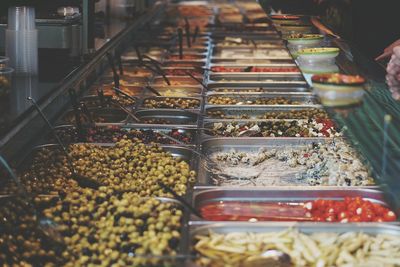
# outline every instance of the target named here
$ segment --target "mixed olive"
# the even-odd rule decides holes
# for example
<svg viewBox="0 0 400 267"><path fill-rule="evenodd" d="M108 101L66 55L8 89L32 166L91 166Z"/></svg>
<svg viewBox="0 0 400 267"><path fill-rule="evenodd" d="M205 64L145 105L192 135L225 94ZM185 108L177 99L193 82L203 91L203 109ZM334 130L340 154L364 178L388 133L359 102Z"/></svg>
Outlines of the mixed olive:
<svg viewBox="0 0 400 267"><path fill-rule="evenodd" d="M260 119L315 119L319 118L326 119L328 118L328 114L322 109L313 108L311 109L292 110L284 111L268 111L263 114L259 115L253 115L248 112L242 112L234 114L230 114L223 110L211 110L207 111L207 116L211 118L226 119L253 119L251 118Z"/></svg>
<svg viewBox="0 0 400 267"><path fill-rule="evenodd" d="M336 130L334 123L328 119L310 119L308 120L280 120L266 121L244 122L233 122L221 123L223 122L214 123L210 129L206 131L209 134L217 136L234 137L243 137L247 136L258 137L332 137L341 135Z"/></svg>
<svg viewBox="0 0 400 267"><path fill-rule="evenodd" d="M153 98L145 99L143 106L146 108L159 108L178 109L196 109L200 107L200 99L173 97L166 97L164 98Z"/></svg>
<svg viewBox="0 0 400 267"><path fill-rule="evenodd" d="M61 247L55 245L55 243L42 231L38 227L37 216L36 218L34 207L27 202L24 198L18 196L0 197L0 266L59 266L64 263Z"/></svg>
<svg viewBox="0 0 400 267"><path fill-rule="evenodd" d="M97 143L114 143L124 139L136 140L137 139L146 144L152 143L169 144L175 144L177 143L159 133L161 132L188 145L193 142L193 135L187 131L176 129L167 130L162 129L158 130L148 129L140 129L122 128L118 126L96 127L92 127L83 129L83 134L79 136L77 129L71 126L66 127L61 127L56 129L57 133L62 141L67 144L80 142ZM50 141L55 141L54 139L50 137Z"/></svg>
<svg viewBox="0 0 400 267"><path fill-rule="evenodd" d="M154 198L140 198L136 193L128 192L121 194L108 187L103 186L98 190L77 188L69 193L60 201L55 206L45 210L43 214L58 224L58 228L63 237L66 247L61 256L67 261L66 266L86 266L91 265L114 266L158 266L165 261L155 257L165 255L172 256L176 255L181 236L180 232L182 217L182 211L176 203L162 201ZM148 258L148 254L154 257Z"/></svg>
<svg viewBox="0 0 400 267"><path fill-rule="evenodd" d="M252 99L244 97L234 97L214 96L210 96L208 99L208 104L215 105L298 105L302 103L300 101L296 101L289 98L282 97L264 98L256 98Z"/></svg>

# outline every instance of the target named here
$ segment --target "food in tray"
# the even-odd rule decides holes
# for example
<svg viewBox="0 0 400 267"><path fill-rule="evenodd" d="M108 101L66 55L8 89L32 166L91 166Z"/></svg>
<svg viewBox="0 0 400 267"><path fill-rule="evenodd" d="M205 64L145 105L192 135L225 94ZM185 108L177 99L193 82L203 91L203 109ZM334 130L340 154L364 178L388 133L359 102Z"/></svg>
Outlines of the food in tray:
<svg viewBox="0 0 400 267"><path fill-rule="evenodd" d="M305 221L328 222L339 222L343 223L352 222L392 222L396 220L396 214L386 207L380 204L365 200L360 197L347 197L342 200L319 199L305 202L289 202L281 201L277 202L253 201L237 201L233 200L208 202L199 208L200 212L205 220L216 221L248 221L252 222L259 221Z"/></svg>
<svg viewBox="0 0 400 267"><path fill-rule="evenodd" d="M156 85L173 86L186 86L199 85L199 83L193 79L191 78L186 78L177 76L177 78L168 77L168 79L170 83L170 85L168 85L166 81L163 79L157 79L155 82ZM180 78L182 79L179 79Z"/></svg>
<svg viewBox="0 0 400 267"><path fill-rule="evenodd" d="M269 17L273 20L299 20L300 18L299 16L293 15L281 14L283 15L273 15Z"/></svg>
<svg viewBox="0 0 400 267"><path fill-rule="evenodd" d="M76 182L69 178L69 171L66 167L67 163L65 159L58 149L54 147L50 148L44 147L36 151L32 156L32 160L27 168L20 171L17 174L20 181L28 193L35 195L38 194L46 194L44 195L56 194L69 188L76 185ZM19 192L18 187L12 180L2 181L2 186L0 190L0 194L15 194Z"/></svg>
<svg viewBox="0 0 400 267"><path fill-rule="evenodd" d="M255 92L255 93L260 92L264 92L264 88L260 87L256 88L240 89L240 90L233 88L222 88L212 89L216 92L225 92L229 93L242 92L246 93Z"/></svg>
<svg viewBox="0 0 400 267"><path fill-rule="evenodd" d="M289 44L298 45L317 45L321 43L324 37L323 35L319 34L306 34L299 33L295 34L290 34L287 38L287 40Z"/></svg>
<svg viewBox="0 0 400 267"><path fill-rule="evenodd" d="M314 143L307 146L299 146L297 147L287 146L265 147L253 152L245 152L234 150L227 152L214 152L208 156L217 166L207 166L214 183L221 186L266 186L299 185L324 186L369 186L374 184L369 168L362 163L356 151L343 141L338 140L322 143Z"/></svg>
<svg viewBox="0 0 400 267"><path fill-rule="evenodd" d="M203 5L188 5L182 4L177 7L179 12L181 16L186 17L197 17L212 16L213 14L213 10L209 6Z"/></svg>
<svg viewBox="0 0 400 267"><path fill-rule="evenodd" d="M157 181L161 176L166 177L162 181L180 195L186 194L188 181L193 182L195 177L195 172L190 170L188 163L179 159L174 158L171 154L164 151L159 145L155 144L146 145L142 142L123 139L115 143L115 146L109 147L102 147L91 144L75 144L69 146L69 152L71 157L76 164L77 171L84 176L90 177L111 188L129 189L131 192L135 192L141 196L172 196L164 191L158 186ZM152 171L152 167L157 166L163 166L170 165L159 172Z"/></svg>
<svg viewBox="0 0 400 267"><path fill-rule="evenodd" d="M99 88L102 88L104 95L115 95L114 85L112 84L111 84L107 86L100 86L96 85L91 87L89 91L89 95L96 95ZM142 86L120 86L120 88L119 89L125 93L131 96L137 96L142 94L143 88Z"/></svg>
<svg viewBox="0 0 400 267"><path fill-rule="evenodd" d="M146 108L158 108L179 109L196 109L200 107L200 99L184 98L176 97L178 98L171 97L167 97L165 98L153 98L145 99L144 102L143 106Z"/></svg>
<svg viewBox="0 0 400 267"><path fill-rule="evenodd" d="M0 238L1 242L0 251L0 262L2 266L60 266L64 263L61 252L51 239L42 232L38 227L33 205L29 205L24 197L16 196L11 197L0 197L0 215L1 221L0 226Z"/></svg>
<svg viewBox="0 0 400 267"><path fill-rule="evenodd" d="M347 266L398 266L400 261L400 240L398 235L382 233L374 234L364 233L361 231L353 230L343 233L319 230L320 231L310 234L303 233L299 230L290 228L283 231L278 231L252 232L250 227L246 232L236 232L233 230L227 233L216 233L212 231L204 235L195 235L196 243L194 246L194 250L199 256L195 263L200 266L215 267L232 266L230 267L253 266L260 266L255 263L264 261L258 261L263 253L269 250L274 250L281 251L289 255L291 262L295 267L306 266L328 266L332 267Z"/></svg>
<svg viewBox="0 0 400 267"><path fill-rule="evenodd" d="M281 49L267 49L269 50L261 49L254 49L250 51L241 51L229 49L222 49L218 54L214 55L216 57L223 58L227 58L248 59L261 59L265 57L274 57L278 58L282 57L286 58L290 57L288 51Z"/></svg>
<svg viewBox="0 0 400 267"><path fill-rule="evenodd" d="M340 136L341 134L336 131L334 122L332 120L319 118L320 119L298 120L278 120L262 121L240 122L221 122L213 123L212 129L210 129L208 133L215 136L236 137L244 137L248 136L255 137L331 137Z"/></svg>
<svg viewBox="0 0 400 267"><path fill-rule="evenodd" d="M83 102L89 108L103 108L107 107L112 108L112 107L116 108L120 107L117 105L120 105L124 107L132 107L136 104L136 99L134 98L129 98L123 95L118 95L115 93L110 97L109 95L105 95L103 102L101 101L100 97L96 96L89 97L85 97L80 101Z"/></svg>
<svg viewBox="0 0 400 267"><path fill-rule="evenodd" d="M233 97L215 96L212 96L208 97L208 104L213 105L292 105L311 104L309 103L305 103L301 101L295 101L289 98L282 97L262 98L263 97L258 98L254 98L254 100L244 97ZM307 102L312 102L311 100Z"/></svg>
<svg viewBox="0 0 400 267"><path fill-rule="evenodd" d="M182 210L176 203L166 202L153 198L142 198L134 193L116 194L112 189L101 186L99 190L89 189L76 189L68 193L55 206L45 210L44 215L57 223L66 246L62 254L68 266L111 265L117 262L123 266L157 266L169 262L156 256L176 256L181 238L180 232L183 214Z"/></svg>
<svg viewBox="0 0 400 267"><path fill-rule="evenodd" d="M361 102L364 94L364 90L365 80L363 77L356 75L330 74L321 74L317 75L313 75L312 80L314 89L320 97L323 104L329 106L339 106L355 104Z"/></svg>
<svg viewBox="0 0 400 267"><path fill-rule="evenodd" d="M120 86L123 87L140 86L144 86L148 80L146 78L140 77L136 77L138 78L132 78L120 79ZM100 81L101 86L106 87L113 87L114 85L114 81L112 81L107 78L105 81Z"/></svg>
<svg viewBox="0 0 400 267"><path fill-rule="evenodd" d="M158 91L162 96L169 97L192 97L199 96L201 93L201 89L197 90L193 90L192 88L188 89L189 88L182 88L176 87L178 88L169 88L161 90L158 90Z"/></svg>
<svg viewBox="0 0 400 267"><path fill-rule="evenodd" d="M244 67L229 67L219 66L215 66L211 68L212 73L213 72L299 72L299 69L296 67L256 67L252 66Z"/></svg>
<svg viewBox="0 0 400 267"><path fill-rule="evenodd" d="M153 74L151 71L144 68L127 66L123 66L123 75L120 75L120 78L123 80L131 78L140 77L150 78ZM112 76L114 72L110 71L108 76Z"/></svg>
<svg viewBox="0 0 400 267"><path fill-rule="evenodd" d="M339 48L331 47L320 47L316 48L306 48L298 50L297 53L300 58L303 59L316 60L314 59L323 60L331 60L338 56L340 51Z"/></svg>
<svg viewBox="0 0 400 267"><path fill-rule="evenodd" d="M127 113L121 109L107 108L102 109L89 109L89 113L79 112L79 119L82 121L80 122L86 124L95 123L115 123L125 121L127 117ZM61 120L61 124L76 124L76 119L75 112L69 111Z"/></svg>
<svg viewBox="0 0 400 267"><path fill-rule="evenodd" d="M166 60L201 60L205 59L206 56L204 55L185 54L184 54L181 59L179 55L170 55L166 57Z"/></svg>
<svg viewBox="0 0 400 267"><path fill-rule="evenodd" d="M165 69L164 71L166 75L173 76L188 76L187 72L188 73L192 74L194 76L198 76L202 77L203 76L203 72L201 70L191 69L187 68L189 69Z"/></svg>
<svg viewBox="0 0 400 267"><path fill-rule="evenodd" d="M242 47L247 48L249 47L254 48L254 44L252 43L248 40L244 40L240 42L232 42L228 40L224 40L226 41L221 41L216 43L216 47L218 48L231 47L236 47L240 48ZM265 42L259 42L255 41L258 49L263 48L275 48L278 46L283 46L283 44L279 43L277 44Z"/></svg>
<svg viewBox="0 0 400 267"><path fill-rule="evenodd" d="M175 142L159 134L159 131L180 141L186 144L192 143L194 138L190 132L177 129L146 129L124 128L117 126L109 126L105 127L92 127L83 130L83 140L79 140L79 136L75 127L64 127L56 129L57 133L65 144L80 142L97 143L114 143L119 141L122 139L127 139L132 140L137 139L146 144L152 143L169 144L176 144ZM51 137L50 141L54 141Z"/></svg>
<svg viewBox="0 0 400 267"><path fill-rule="evenodd" d="M296 110L274 111L267 111L263 114L259 115L252 115L256 112L252 111L240 112L232 114L228 111L220 110L208 110L206 115L210 118L229 119L254 119L252 118L259 119L328 119L328 114L324 110L320 109L313 108L311 109Z"/></svg>

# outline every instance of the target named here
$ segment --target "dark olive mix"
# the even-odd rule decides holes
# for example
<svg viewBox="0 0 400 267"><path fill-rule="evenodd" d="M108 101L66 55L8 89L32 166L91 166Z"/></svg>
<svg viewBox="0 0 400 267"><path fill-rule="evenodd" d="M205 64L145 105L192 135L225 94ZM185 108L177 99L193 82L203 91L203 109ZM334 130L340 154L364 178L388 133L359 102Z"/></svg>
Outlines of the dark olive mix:
<svg viewBox="0 0 400 267"><path fill-rule="evenodd" d="M93 127L84 129L83 134L83 139L79 140L77 131L75 127L62 127L57 129L57 132L63 142L67 144L79 142L100 143L114 143L124 138L132 140L137 139L146 144L152 143L169 144L176 144L175 142L165 137L158 132L158 130L147 129L125 129L118 126L110 126L106 127ZM166 134L186 144L189 144L193 142L193 135L189 132L181 131L177 129L170 130L160 130ZM56 141L50 135L50 142Z"/></svg>
<svg viewBox="0 0 400 267"><path fill-rule="evenodd" d="M297 105L302 103L291 99L283 97L265 98L256 98L253 100L246 99L245 97L236 97L214 96L210 96L208 99L208 103L211 105Z"/></svg>
<svg viewBox="0 0 400 267"><path fill-rule="evenodd" d="M266 121L248 122L214 123L211 130L206 132L212 135L218 136L233 137L249 136L258 137L332 137L341 135L337 131L333 122L329 119L310 119L308 120L278 120Z"/></svg>
<svg viewBox="0 0 400 267"><path fill-rule="evenodd" d="M12 197L0 198L0 266L58 266L63 265L64 261L61 255L62 251L58 246L54 246L54 242L39 229L34 212L33 207L20 197L14 196Z"/></svg>
<svg viewBox="0 0 400 267"><path fill-rule="evenodd" d="M172 98L167 97L165 98L159 98L161 99L156 98L146 99L144 102L144 107L147 108L159 108L178 109L196 109L200 107L200 100L196 99L182 98L176 97L178 98Z"/></svg>
<svg viewBox="0 0 400 267"><path fill-rule="evenodd" d="M266 112L261 115L255 116L256 119L318 119L316 118L324 119L328 119L328 114L324 110L320 109L316 109L311 109L298 110L278 111L274 111ZM207 111L207 116L211 118L230 119L249 119L252 117L248 114L228 114L222 110Z"/></svg>

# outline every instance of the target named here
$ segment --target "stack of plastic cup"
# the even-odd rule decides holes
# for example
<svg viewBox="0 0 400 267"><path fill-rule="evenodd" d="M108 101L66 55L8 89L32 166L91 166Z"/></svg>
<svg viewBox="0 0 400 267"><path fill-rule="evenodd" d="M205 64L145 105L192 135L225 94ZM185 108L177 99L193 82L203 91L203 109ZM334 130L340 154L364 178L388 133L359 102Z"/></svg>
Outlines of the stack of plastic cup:
<svg viewBox="0 0 400 267"><path fill-rule="evenodd" d="M9 65L14 68L16 75L25 74L38 75L38 33L35 24L35 11L33 7L24 7L10 7L8 11L8 27L6 31L6 54L10 59Z"/></svg>

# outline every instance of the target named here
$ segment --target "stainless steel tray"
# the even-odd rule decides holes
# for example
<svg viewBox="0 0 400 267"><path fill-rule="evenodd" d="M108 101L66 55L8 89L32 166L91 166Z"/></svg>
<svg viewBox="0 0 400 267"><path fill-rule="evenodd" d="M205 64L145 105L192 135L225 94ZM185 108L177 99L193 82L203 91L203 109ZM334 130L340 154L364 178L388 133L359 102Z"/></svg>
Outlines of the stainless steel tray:
<svg viewBox="0 0 400 267"><path fill-rule="evenodd" d="M155 132L161 132L167 134L174 130L178 131L180 133L189 135L192 141L186 144L188 145L192 145L196 144L197 134L197 130L194 128L184 128L180 125L145 125L143 126L135 124L117 123L98 123L93 127L89 129L98 128L110 128L117 130L125 131L134 130L146 131L151 130ZM73 125L61 125L56 127L55 126L55 130L70 129L72 130L77 128ZM51 133L44 138L44 143L49 143L49 140L54 140ZM71 136L71 141L74 142L73 140L78 140L78 135L76 132L76 136ZM64 144L67 144L62 136L59 135ZM92 143L95 141L89 142L91 141L86 138L85 142ZM70 131L71 134L74 134L74 131ZM169 141L169 139L165 139Z"/></svg>
<svg viewBox="0 0 400 267"><path fill-rule="evenodd" d="M208 158L215 153L228 153L232 151L250 153L257 153L262 149L266 148L269 150L275 149L279 151L284 148L297 149L301 149L313 144L318 143L323 144L329 142L333 142L333 138L252 138L243 137L239 138L215 138L204 140L201 144L202 154ZM331 187L336 189L349 188L353 186L325 185L318 185L312 186L308 185L306 181L292 181L296 173L302 172L304 171L303 167L295 166L295 168L289 168L289 164L285 162L282 170L272 169L276 172L271 173L272 177L285 178L289 179L280 185L273 185L255 186L251 184L239 186L231 185L224 186L224 188L234 187L239 188L249 187L252 188L267 188L274 187L294 189L305 188L305 189L318 188L322 187L327 188ZM198 182L196 185L196 189L215 188L215 184L214 179L217 178L218 174L215 175L209 168L209 163L203 158L201 158L199 164ZM367 185L365 186L355 186L352 188L378 188L374 185ZM283 170L288 170L288 173L284 173ZM279 163L279 161L275 161L275 165Z"/></svg>
<svg viewBox="0 0 400 267"><path fill-rule="evenodd" d="M330 188L306 189L292 189L270 188L260 189L256 188L251 190L247 189L222 189L218 188L216 189L195 190L193 196L193 207L198 208L205 204L210 202L229 201L254 202L306 202L318 199L342 200L346 197L359 197L384 206L389 206L386 202L384 193L376 189L364 188L343 188L339 190Z"/></svg>
<svg viewBox="0 0 400 267"><path fill-rule="evenodd" d="M199 83L193 79L189 77L175 76L166 76L169 80L171 84L171 86L178 86L189 87L194 86L198 87L199 85ZM158 77L155 77L152 84L158 86L169 86L166 82L163 77Z"/></svg>
<svg viewBox="0 0 400 267"><path fill-rule="evenodd" d="M261 67L259 68L266 67L272 67L276 68L285 67L297 67L297 65L293 62L285 62L278 64L280 63L273 62L269 63L249 64L251 65L242 63L238 62L240 63L221 64L215 63L210 64L210 68L215 67L224 67L241 68L241 67L245 68L250 66L253 67Z"/></svg>
<svg viewBox="0 0 400 267"><path fill-rule="evenodd" d="M260 59L256 59L236 58L219 58L213 57L211 60L210 64L222 64L226 65L233 64L240 64L253 65L272 64L276 63L277 64L293 63L293 59L288 57L278 58L272 58L274 57Z"/></svg>
<svg viewBox="0 0 400 267"><path fill-rule="evenodd" d="M190 87L184 86L153 86L153 88L157 90L162 96L167 97L177 97L175 96L184 97L198 97L203 94L202 93L203 89L201 86L188 86Z"/></svg>
<svg viewBox="0 0 400 267"><path fill-rule="evenodd" d="M277 232L285 230L289 228L295 228L304 233L309 234L320 232L335 233L361 232L373 235L382 234L387 234L400 237L400 227L396 225L391 225L379 223L351 223L347 224L337 223L307 223L285 222L266 222L254 224L255 223L243 222L238 223L232 222L216 223L189 222L191 242L193 244L195 234L196 235L206 235L211 231L215 233L224 234L235 232L248 232L250 231L255 233L272 232Z"/></svg>
<svg viewBox="0 0 400 267"><path fill-rule="evenodd" d="M251 120L257 119L261 119L262 116L268 113L280 112L284 112L288 114L288 119L290 119L290 111L303 111L313 109L319 109L323 107L318 105L312 106L300 106L294 105L289 107L274 106L264 107L254 106L250 107L234 106L217 106L219 107L214 106L206 107L205 112L205 116L207 120L216 119L218 120L223 119L235 119L233 120L242 119L241 116L245 115ZM213 112L223 115L224 117L212 115L212 111Z"/></svg>
<svg viewBox="0 0 400 267"><path fill-rule="evenodd" d="M310 93L274 93L258 94L254 95L250 94L241 95L235 94L229 94L227 93L223 95L219 94L214 95L210 93L207 95L206 102L206 108L212 107L225 106L235 107L239 106L247 108L258 106L268 107L281 106L288 106L286 107L295 106L314 106L318 103L318 99L314 95ZM299 102L296 104L288 104L284 105L278 104L260 105L248 103L250 104L245 103L249 101L253 102L257 100L264 99L268 99L277 98L282 97L289 100ZM209 100L215 97L220 97L224 98L227 97L237 100L239 104L226 105L210 104Z"/></svg>
<svg viewBox="0 0 400 267"><path fill-rule="evenodd" d="M192 127L196 126L198 122L199 116L194 113L186 111L176 110L167 110L154 109L150 110L138 110L135 114L139 119L144 120L158 120L153 123L143 123L146 124L168 124L187 125ZM159 122L165 121L165 123L161 123Z"/></svg>
<svg viewBox="0 0 400 267"><path fill-rule="evenodd" d="M265 82L280 81L292 82L294 81L298 82L299 81L305 81L301 73L211 73L209 76L210 81L218 82L219 81L236 81L240 82L253 81L260 82L267 81Z"/></svg>
<svg viewBox="0 0 400 267"><path fill-rule="evenodd" d="M203 67L207 64L205 62L189 61L164 61L163 64L164 67L171 67L175 68L188 67Z"/></svg>
<svg viewBox="0 0 400 267"><path fill-rule="evenodd" d="M264 87L260 86L250 87L223 87L225 86L220 87L216 87L210 86L209 90L204 94L209 95L220 95L222 96L226 94L239 95L245 95L249 94L254 95L260 95L270 93L281 93L283 92L288 94L295 93L309 93L311 88L303 87L295 87L297 86L289 87L282 87L278 86L274 87L272 86ZM209 85L215 85L214 83Z"/></svg>
<svg viewBox="0 0 400 267"><path fill-rule="evenodd" d="M194 101L198 102L198 103L197 107L187 109L190 110L198 110L201 108L202 102L202 98L190 97L169 97L159 96L155 96L153 97L147 97L143 99L142 100L139 106L139 108L144 109L173 109L171 110L176 109L181 110L184 108L165 108L161 107L149 108L144 106L146 101L150 101L153 100L157 102L162 101L169 99L179 99L183 100Z"/></svg>
<svg viewBox="0 0 400 267"><path fill-rule="evenodd" d="M274 93L283 92L287 93L298 92L310 92L310 88L306 86L293 86L289 87L279 86L261 86L247 87L243 87L239 84L231 84L231 86L221 86L221 87L210 84L208 87L207 95L212 94L216 95L219 94L223 95L228 93L229 94L255 94Z"/></svg>
<svg viewBox="0 0 400 267"><path fill-rule="evenodd" d="M104 119L105 120L101 122L110 122L108 123L117 122L122 122L126 121L127 117L127 113L120 109L110 108L96 108L94 109L89 109L89 111L92 115L97 116L98 116ZM57 125L64 124L71 124L75 119L74 111L72 110L67 110L58 122ZM68 121L67 118L71 118L72 120L73 121Z"/></svg>
<svg viewBox="0 0 400 267"><path fill-rule="evenodd" d="M223 87L234 88L254 87L283 88L281 87L288 88L303 88L308 86L307 82L306 81L298 80L292 81L294 80L274 80L270 79L261 81L253 80L242 81L238 80L234 80L230 79L231 80L222 81L224 80L216 81L209 81L207 85L207 86L211 91L215 88L219 88Z"/></svg>

